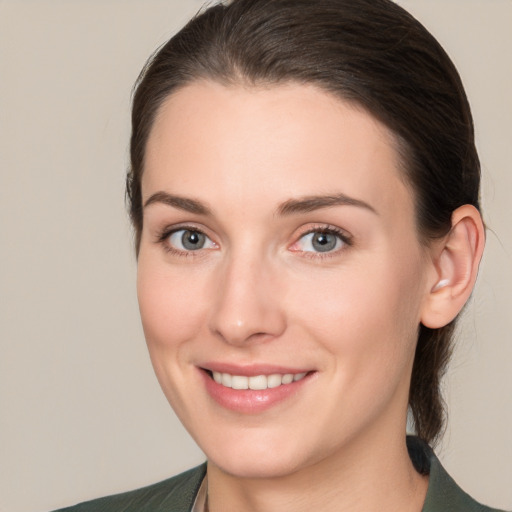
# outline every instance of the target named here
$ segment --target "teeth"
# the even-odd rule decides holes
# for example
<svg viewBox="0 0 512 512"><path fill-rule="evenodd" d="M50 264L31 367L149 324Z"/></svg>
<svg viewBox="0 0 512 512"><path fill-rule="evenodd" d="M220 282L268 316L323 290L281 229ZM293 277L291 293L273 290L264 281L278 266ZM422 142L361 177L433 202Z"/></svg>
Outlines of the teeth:
<svg viewBox="0 0 512 512"><path fill-rule="evenodd" d="M235 376L235 375L231 377L231 387L234 389L240 389L238 390L248 389L249 385L249 378L246 376Z"/></svg>
<svg viewBox="0 0 512 512"><path fill-rule="evenodd" d="M279 374L272 374L267 377L267 387L270 388L274 388L280 386L282 383L282 376Z"/></svg>
<svg viewBox="0 0 512 512"><path fill-rule="evenodd" d="M253 376L249 377L248 382L248 387L253 390L262 390L267 389L268 386L267 381L267 377L263 375L258 375L260 376Z"/></svg>
<svg viewBox="0 0 512 512"><path fill-rule="evenodd" d="M255 390L263 390L269 388L275 388L281 385L285 385L303 379L307 374L307 372L295 374L278 374L251 376L252 377L234 375L213 371L212 374L215 382L229 388L240 390L244 390L248 389Z"/></svg>
<svg viewBox="0 0 512 512"><path fill-rule="evenodd" d="M293 378L294 378L293 374L284 374L282 378L282 384L290 384L292 381L293 383Z"/></svg>
<svg viewBox="0 0 512 512"><path fill-rule="evenodd" d="M232 387L232 377L231 375L226 373L222 373L221 376L221 384L226 387Z"/></svg>

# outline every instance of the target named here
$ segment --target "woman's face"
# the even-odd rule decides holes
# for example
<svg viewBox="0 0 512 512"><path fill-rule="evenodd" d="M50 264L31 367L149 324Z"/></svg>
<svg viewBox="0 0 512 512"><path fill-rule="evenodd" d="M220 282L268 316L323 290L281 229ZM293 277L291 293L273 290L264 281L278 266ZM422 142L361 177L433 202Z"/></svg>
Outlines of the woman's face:
<svg viewBox="0 0 512 512"><path fill-rule="evenodd" d="M145 335L157 377L172 407L212 463L232 474L243 476L275 476L288 474L325 460L343 460L357 447L404 435L409 383L418 327L432 263L418 242L411 191L401 178L392 136L385 127L368 114L312 86L291 84L256 88L196 82L170 96L160 110L147 145L146 164L142 182L144 221L138 265L138 294Z"/></svg>

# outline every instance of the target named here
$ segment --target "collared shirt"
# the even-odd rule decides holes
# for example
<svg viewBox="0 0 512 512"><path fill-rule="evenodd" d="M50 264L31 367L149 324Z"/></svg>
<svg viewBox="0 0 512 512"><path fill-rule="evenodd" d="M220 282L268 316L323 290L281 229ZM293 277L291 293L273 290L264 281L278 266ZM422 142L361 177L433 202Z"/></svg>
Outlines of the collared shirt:
<svg viewBox="0 0 512 512"><path fill-rule="evenodd" d="M208 479L206 474L202 481L194 502L191 512L207 512L206 504L207 492L207 481Z"/></svg>

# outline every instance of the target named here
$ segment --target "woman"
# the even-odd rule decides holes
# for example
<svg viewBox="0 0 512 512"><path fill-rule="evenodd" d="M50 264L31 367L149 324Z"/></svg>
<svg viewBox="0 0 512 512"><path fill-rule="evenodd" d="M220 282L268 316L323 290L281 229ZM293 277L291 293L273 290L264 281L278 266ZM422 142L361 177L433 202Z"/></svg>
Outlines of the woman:
<svg viewBox="0 0 512 512"><path fill-rule="evenodd" d="M458 74L441 47L420 24L389 0L236 0L227 6L213 6L196 18L159 50L142 72L134 97L128 195L138 258L138 295L143 325L153 366L167 399L207 457L208 464L151 487L79 505L71 510L143 510L246 511L354 510L454 511L491 510L476 503L450 479L429 447L441 436L444 418L439 382L449 357L454 321L472 292L484 244L484 229L479 210L479 169L470 110ZM417 436L405 439L408 408L412 415Z"/></svg>

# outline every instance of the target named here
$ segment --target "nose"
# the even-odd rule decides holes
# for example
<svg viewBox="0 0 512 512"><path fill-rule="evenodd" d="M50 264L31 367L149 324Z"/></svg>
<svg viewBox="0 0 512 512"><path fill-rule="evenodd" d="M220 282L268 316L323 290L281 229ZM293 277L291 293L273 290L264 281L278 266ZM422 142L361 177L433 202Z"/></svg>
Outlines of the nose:
<svg viewBox="0 0 512 512"><path fill-rule="evenodd" d="M237 258L233 257L216 276L215 304L210 312L209 329L217 336L227 343L234 345L241 345L266 342L282 334L286 327L286 318L284 306L279 299L280 294L275 273L262 259L254 258Z"/></svg>

